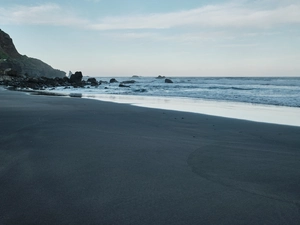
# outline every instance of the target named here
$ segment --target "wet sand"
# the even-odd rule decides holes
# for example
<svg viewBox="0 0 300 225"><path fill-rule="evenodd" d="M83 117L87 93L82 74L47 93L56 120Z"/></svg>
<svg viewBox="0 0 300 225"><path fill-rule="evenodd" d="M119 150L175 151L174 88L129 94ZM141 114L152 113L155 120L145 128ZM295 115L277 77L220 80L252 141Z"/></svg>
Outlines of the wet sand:
<svg viewBox="0 0 300 225"><path fill-rule="evenodd" d="M0 224L138 224L300 224L300 127L266 124L197 114L145 108L86 99L48 96L37 96L16 92L0 90Z"/></svg>

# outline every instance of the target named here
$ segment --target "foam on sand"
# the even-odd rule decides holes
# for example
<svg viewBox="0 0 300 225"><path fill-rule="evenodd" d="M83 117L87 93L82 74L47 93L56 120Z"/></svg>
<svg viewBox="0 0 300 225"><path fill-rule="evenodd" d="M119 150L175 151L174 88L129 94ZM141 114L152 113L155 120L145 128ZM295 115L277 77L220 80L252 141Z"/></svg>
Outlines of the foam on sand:
<svg viewBox="0 0 300 225"><path fill-rule="evenodd" d="M212 101L197 99L186 98L162 97L139 96L121 95L90 95L86 94L82 97L112 102L129 104L142 107L172 110L186 112L190 112L225 117L260 122L296 126L300 126L300 108L277 106L272 106L255 104L221 101Z"/></svg>

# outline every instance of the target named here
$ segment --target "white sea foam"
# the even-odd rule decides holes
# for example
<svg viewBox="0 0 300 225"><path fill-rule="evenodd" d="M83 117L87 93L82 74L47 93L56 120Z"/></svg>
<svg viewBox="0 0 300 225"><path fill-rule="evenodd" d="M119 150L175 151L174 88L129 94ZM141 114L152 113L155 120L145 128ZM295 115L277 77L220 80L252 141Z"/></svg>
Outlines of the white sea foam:
<svg viewBox="0 0 300 225"><path fill-rule="evenodd" d="M170 84L166 84L163 79L158 79L146 77L136 78L123 78L116 78L120 82L133 79L137 81L128 88L120 88L118 83L110 84L103 84L97 87L93 87L81 89L73 88L66 89L58 88L53 92L66 93L81 93L83 97L96 99L104 101L109 101L129 104L146 107L166 109L198 113L263 122L300 126L300 77L288 78L227 78L223 77L219 78L205 78L201 77L197 78L181 77L171 78L174 83ZM98 78L98 80L109 81L109 78Z"/></svg>
<svg viewBox="0 0 300 225"><path fill-rule="evenodd" d="M159 97L143 96L117 95L93 95L89 94L82 97L86 98L97 99L97 100L129 104L142 107L154 108L187 112L198 113L217 116L247 120L252 121L260 122L296 126L300 126L300 108L276 106L242 103L219 101L210 101L198 99L184 98Z"/></svg>

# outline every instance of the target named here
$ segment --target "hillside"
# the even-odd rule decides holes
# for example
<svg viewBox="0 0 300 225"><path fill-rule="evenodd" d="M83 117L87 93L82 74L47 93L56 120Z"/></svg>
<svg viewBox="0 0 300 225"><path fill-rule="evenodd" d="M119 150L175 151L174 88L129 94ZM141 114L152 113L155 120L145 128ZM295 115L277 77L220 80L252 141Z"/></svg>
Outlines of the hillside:
<svg viewBox="0 0 300 225"><path fill-rule="evenodd" d="M6 33L0 29L0 75L9 72L19 76L26 75L32 77L47 77L51 78L58 77L64 77L66 73L62 71L53 68L49 65L38 59L28 57L25 55L21 55L17 50L10 36Z"/></svg>

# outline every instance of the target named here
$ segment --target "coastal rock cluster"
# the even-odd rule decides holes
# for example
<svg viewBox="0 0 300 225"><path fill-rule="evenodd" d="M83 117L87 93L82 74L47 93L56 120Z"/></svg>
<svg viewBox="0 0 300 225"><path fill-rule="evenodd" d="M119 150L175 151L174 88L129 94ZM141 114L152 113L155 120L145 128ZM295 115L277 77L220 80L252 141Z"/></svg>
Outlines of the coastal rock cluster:
<svg viewBox="0 0 300 225"><path fill-rule="evenodd" d="M82 80L83 76L81 72L75 72L77 73L71 75L70 78L66 77L67 76L61 77L63 78L59 77L51 78L42 76L42 77L19 76L15 74L11 75L7 74L2 76L0 74L0 85L3 85L8 86L14 88L28 89L29 88L35 90L43 90L47 88L52 88L64 86L67 87L72 86L76 88L79 87L83 88L87 85L95 86L99 85L99 81L98 83L95 78L90 78L86 81Z"/></svg>
<svg viewBox="0 0 300 225"><path fill-rule="evenodd" d="M131 84L137 83L135 80L129 80L120 82L114 78L111 78L109 82L100 80L101 81L97 81L96 78L88 78L87 80L83 80L82 72L78 71L68 77L64 77L60 78L60 77L51 78L42 76L43 77L38 77L20 76L9 70L5 75L0 75L0 85L4 85L10 87L14 89L24 89L43 90L51 88L62 87L68 88L70 87L79 88L83 88L93 86L91 87L96 87L103 84L119 84L118 86L121 88L129 88ZM164 83L173 83L171 79L166 78Z"/></svg>
<svg viewBox="0 0 300 225"><path fill-rule="evenodd" d="M21 55L17 50L12 40L9 35L0 29L0 76L29 77L44 77L53 78L57 77L62 78L65 76L65 72L55 69L54 69L49 65L45 63L38 59L28 57L25 55Z"/></svg>

